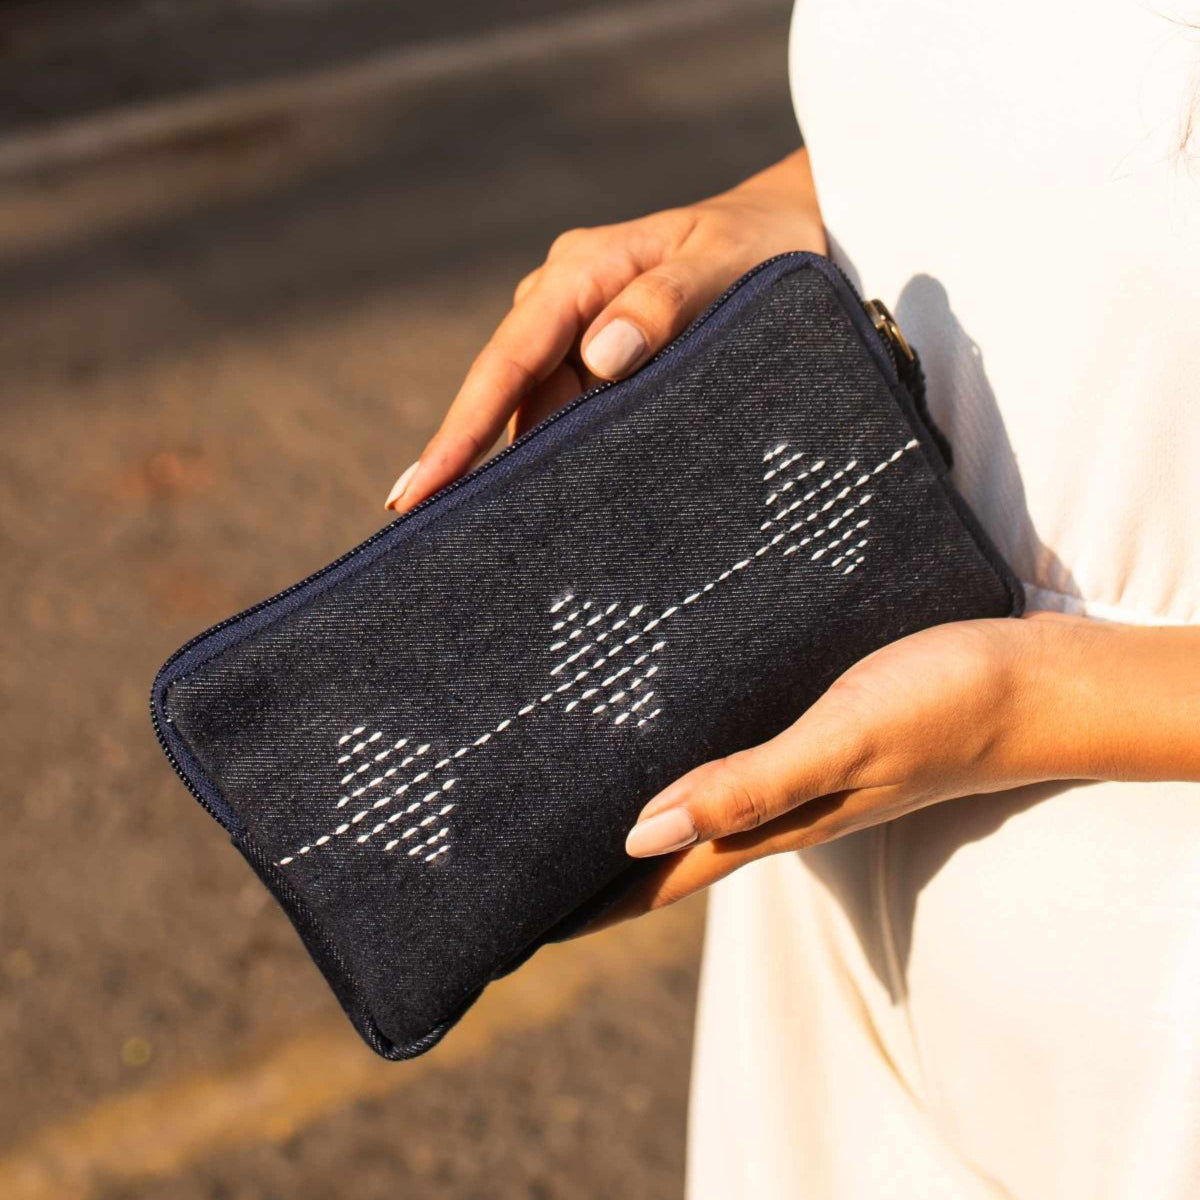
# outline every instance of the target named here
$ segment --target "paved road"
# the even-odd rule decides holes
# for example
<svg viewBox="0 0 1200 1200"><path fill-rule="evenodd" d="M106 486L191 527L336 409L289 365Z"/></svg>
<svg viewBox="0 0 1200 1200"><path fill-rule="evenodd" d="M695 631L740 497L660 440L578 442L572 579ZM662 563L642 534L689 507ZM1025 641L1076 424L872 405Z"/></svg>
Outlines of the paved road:
<svg viewBox="0 0 1200 1200"><path fill-rule="evenodd" d="M521 5L557 49L531 65L499 35L493 53L462 27L439 32L474 48L444 71L392 72L379 87L326 92L337 102L265 110L155 137L93 160L55 159L0 184L0 526L5 647L0 659L0 751L6 764L0 870L0 1189L4 1200L449 1197L668 1197L680 1195L684 1109L700 911L695 905L545 954L493 991L443 1047L416 1064L384 1065L359 1046L283 918L161 759L148 726L145 695L156 664L190 633L306 573L377 527L384 490L426 437L513 285L561 227L625 217L727 185L795 143L783 68L786 7L681 3L682 18L663 24L660 5L633 5L612 37L579 23L587 6ZM321 63L320 88L353 58ZM151 89L138 105L175 102Z"/></svg>

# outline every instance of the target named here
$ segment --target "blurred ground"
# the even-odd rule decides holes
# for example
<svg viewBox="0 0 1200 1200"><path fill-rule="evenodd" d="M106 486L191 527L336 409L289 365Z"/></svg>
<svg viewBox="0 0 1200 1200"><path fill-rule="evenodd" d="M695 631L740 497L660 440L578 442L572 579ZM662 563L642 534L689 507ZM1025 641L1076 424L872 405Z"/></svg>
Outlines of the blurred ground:
<svg viewBox="0 0 1200 1200"><path fill-rule="evenodd" d="M723 188L796 144L784 80L787 1L606 5L536 3L442 6L285 0L140 5L8 5L0 25L0 150L20 146L0 181L0 516L5 647L0 659L0 750L7 765L0 863L0 1194L5 1200L374 1197L677 1197L701 909L694 906L546 953L491 993L443 1046L415 1064L382 1064L358 1043L286 922L159 755L145 702L154 668L186 636L312 570L378 527L385 490L425 439L516 282L561 228L621 218ZM174 125L177 103L198 96L217 105ZM95 152L95 129L136 130Z"/></svg>

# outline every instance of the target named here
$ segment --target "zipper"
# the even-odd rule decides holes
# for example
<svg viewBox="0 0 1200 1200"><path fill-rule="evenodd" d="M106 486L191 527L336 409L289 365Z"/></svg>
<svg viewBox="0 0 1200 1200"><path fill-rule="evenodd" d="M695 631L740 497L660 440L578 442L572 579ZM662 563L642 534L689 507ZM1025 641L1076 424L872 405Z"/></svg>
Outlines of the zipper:
<svg viewBox="0 0 1200 1200"><path fill-rule="evenodd" d="M152 726L166 758L177 775L197 801L226 829L231 828L229 822L194 785L169 745L159 717L156 703L157 679L174 663L200 642L286 598L363 552L393 530L398 523L409 519L478 477L521 447L528 441L575 409L625 380L616 380L603 383L577 396L476 468L452 482L336 559L301 580L217 623L188 640L167 659L159 670L150 706ZM768 258L734 281L680 334L644 364L643 368L671 354L700 328L738 291L757 275L779 262L805 252L787 251ZM891 315L881 301L871 300L862 303L902 382L908 387L903 357L916 366L915 356ZM850 280L838 265L827 259L855 298L859 295Z"/></svg>
<svg viewBox="0 0 1200 1200"><path fill-rule="evenodd" d="M876 299L862 301L864 309L888 351L898 376L917 399L921 388L920 370L916 354L902 332L898 323L883 301Z"/></svg>

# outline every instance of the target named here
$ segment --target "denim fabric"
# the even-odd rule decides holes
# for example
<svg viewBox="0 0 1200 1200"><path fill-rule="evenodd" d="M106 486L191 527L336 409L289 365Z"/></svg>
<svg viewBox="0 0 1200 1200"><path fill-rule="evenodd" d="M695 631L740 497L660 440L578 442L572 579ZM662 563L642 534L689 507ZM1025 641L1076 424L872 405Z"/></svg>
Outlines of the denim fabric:
<svg viewBox="0 0 1200 1200"><path fill-rule="evenodd" d="M793 254L763 267L633 379L584 399L457 488L450 489L329 570L188 646L161 671L152 700L166 748L290 916L360 1032L379 1053L397 1059L427 1050L492 979L617 895L632 871L622 841L638 810L658 789L694 765L771 736L797 717L847 666L884 643L937 622L1018 612L1021 592L947 482L945 463L850 288L825 259Z"/></svg>

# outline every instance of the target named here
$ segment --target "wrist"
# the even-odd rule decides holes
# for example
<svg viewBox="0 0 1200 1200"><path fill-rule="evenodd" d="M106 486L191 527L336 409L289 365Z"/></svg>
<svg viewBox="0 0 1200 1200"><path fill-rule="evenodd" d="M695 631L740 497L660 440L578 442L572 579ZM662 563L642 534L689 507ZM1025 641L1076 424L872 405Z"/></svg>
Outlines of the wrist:
<svg viewBox="0 0 1200 1200"><path fill-rule="evenodd" d="M827 252L827 240L807 150L800 149L745 180L724 194L724 198L783 214L796 226L797 247Z"/></svg>
<svg viewBox="0 0 1200 1200"><path fill-rule="evenodd" d="M1021 622L1023 633L1020 661L1020 701L1024 714L1020 743L1030 766L1040 767L1042 778L1074 778L1127 780L1200 779L1200 629L1143 627L1051 614L1034 614Z"/></svg>

